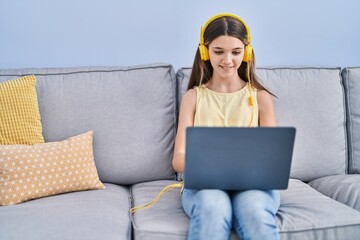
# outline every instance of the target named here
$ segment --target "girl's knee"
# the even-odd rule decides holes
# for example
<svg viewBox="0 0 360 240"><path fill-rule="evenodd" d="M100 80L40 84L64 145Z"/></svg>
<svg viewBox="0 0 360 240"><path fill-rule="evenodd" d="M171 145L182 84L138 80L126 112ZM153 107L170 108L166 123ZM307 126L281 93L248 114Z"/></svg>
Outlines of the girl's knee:
<svg viewBox="0 0 360 240"><path fill-rule="evenodd" d="M225 192L220 190L216 190L210 189L212 190L203 190L199 191L196 195L196 204L199 211L209 214L213 214L219 216L223 215L222 216L226 218L231 218L232 214L232 210L230 197L229 197L228 193Z"/></svg>
<svg viewBox="0 0 360 240"><path fill-rule="evenodd" d="M234 226L238 234L244 238L255 239L278 239L278 233L275 215L279 207L280 197L278 191L262 191L253 190L239 193L233 195L234 222ZM273 238L268 236L275 236Z"/></svg>
<svg viewBox="0 0 360 240"><path fill-rule="evenodd" d="M268 214L275 215L280 205L280 196L279 191L269 191L253 190L249 190L251 191L246 191L238 193L233 196L232 202L234 210L242 215L246 215L248 214L253 216L251 217L257 217L261 218Z"/></svg>

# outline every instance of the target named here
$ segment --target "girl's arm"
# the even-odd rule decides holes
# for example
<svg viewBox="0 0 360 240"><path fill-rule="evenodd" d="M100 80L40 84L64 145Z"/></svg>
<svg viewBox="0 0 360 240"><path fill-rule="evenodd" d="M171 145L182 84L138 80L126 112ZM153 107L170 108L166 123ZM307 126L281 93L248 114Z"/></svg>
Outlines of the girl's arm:
<svg viewBox="0 0 360 240"><path fill-rule="evenodd" d="M266 91L264 90L257 92L257 98L259 109L259 126L263 126L272 127L277 126L275 109L272 97L273 96Z"/></svg>
<svg viewBox="0 0 360 240"><path fill-rule="evenodd" d="M190 89L184 94L182 98L179 116L178 127L175 143L174 156L172 162L173 168L176 170L174 171L182 173L184 171L185 157L185 153L186 131L186 127L193 126L194 120L195 111L196 103L196 89Z"/></svg>

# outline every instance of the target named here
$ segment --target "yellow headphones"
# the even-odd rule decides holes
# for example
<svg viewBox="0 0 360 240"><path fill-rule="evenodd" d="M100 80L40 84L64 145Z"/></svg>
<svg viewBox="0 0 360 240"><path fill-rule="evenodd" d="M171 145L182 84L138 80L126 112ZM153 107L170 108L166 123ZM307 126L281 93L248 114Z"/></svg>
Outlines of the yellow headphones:
<svg viewBox="0 0 360 240"><path fill-rule="evenodd" d="M207 47L205 46L204 39L204 33L209 24L213 21L219 18L224 17L231 17L236 19L240 21L244 26L246 30L248 43L245 47L244 53L243 62L248 62L251 60L252 54L252 48L250 44L251 40L250 31L248 26L247 25L241 18L234 14L228 13L220 13L210 18L201 29L200 34L200 40L199 49L201 60L205 61L209 60L209 53Z"/></svg>

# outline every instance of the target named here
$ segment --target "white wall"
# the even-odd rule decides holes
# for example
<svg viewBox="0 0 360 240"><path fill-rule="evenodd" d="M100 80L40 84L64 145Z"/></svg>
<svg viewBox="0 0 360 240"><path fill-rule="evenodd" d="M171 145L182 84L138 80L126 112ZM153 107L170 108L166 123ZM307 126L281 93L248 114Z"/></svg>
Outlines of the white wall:
<svg viewBox="0 0 360 240"><path fill-rule="evenodd" d="M157 62L172 63L176 69L185 66L191 66L198 43L200 26L212 15L221 12L232 12L242 17L250 27L253 40L252 44L257 58L258 65L305 65L328 66L360 66L360 0L304 0L300 1L286 0L146 0L0 0L0 68L51 67L85 66L92 65L133 65Z"/></svg>

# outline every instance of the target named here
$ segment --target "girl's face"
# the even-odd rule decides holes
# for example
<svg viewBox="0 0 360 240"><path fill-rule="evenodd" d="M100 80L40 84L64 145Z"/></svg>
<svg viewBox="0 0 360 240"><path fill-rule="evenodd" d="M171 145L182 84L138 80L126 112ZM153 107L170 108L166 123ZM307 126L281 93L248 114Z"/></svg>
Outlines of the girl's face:
<svg viewBox="0 0 360 240"><path fill-rule="evenodd" d="M244 54L244 45L242 41L235 37L229 36L220 36L213 40L209 45L209 55L211 64L213 68L213 78L227 79L238 78L238 74L237 71L241 64Z"/></svg>

